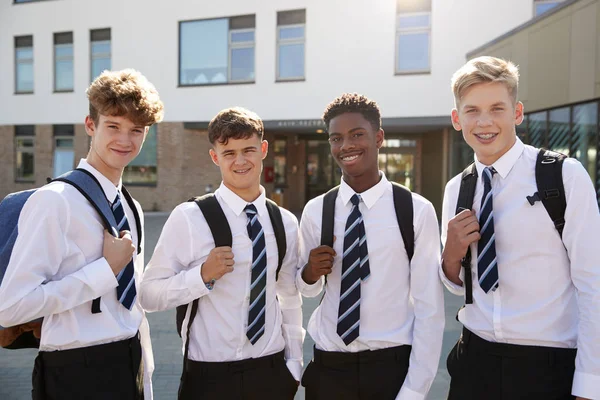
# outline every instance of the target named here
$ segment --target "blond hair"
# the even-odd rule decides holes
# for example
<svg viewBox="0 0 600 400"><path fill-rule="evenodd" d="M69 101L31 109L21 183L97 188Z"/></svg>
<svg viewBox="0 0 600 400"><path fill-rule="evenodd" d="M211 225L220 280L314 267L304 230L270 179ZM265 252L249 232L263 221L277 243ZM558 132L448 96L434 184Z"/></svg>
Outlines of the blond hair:
<svg viewBox="0 0 600 400"><path fill-rule="evenodd" d="M89 114L92 120L97 124L99 115L112 116L124 116L136 124L144 126L150 126L161 121L164 113L164 107L154 86L138 71L131 69L126 69L119 71L105 71L97 77L86 91L89 101Z"/></svg>
<svg viewBox="0 0 600 400"><path fill-rule="evenodd" d="M507 88L512 98L514 103L516 103L518 89L519 75L518 67L510 61L498 58L487 56L481 56L469 61L453 74L451 84L457 109L458 109L460 100L468 88L481 83L503 83Z"/></svg>

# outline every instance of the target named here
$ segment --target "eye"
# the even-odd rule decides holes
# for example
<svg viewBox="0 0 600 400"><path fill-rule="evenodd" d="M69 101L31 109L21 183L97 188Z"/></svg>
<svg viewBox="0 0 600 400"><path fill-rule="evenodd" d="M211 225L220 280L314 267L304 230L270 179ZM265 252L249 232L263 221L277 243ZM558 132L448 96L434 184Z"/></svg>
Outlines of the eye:
<svg viewBox="0 0 600 400"><path fill-rule="evenodd" d="M466 113L471 114L476 112L478 110L472 109L470 109L466 111Z"/></svg>
<svg viewBox="0 0 600 400"><path fill-rule="evenodd" d="M494 107L492 110L492 111L499 112L503 111L504 109L501 107Z"/></svg>
<svg viewBox="0 0 600 400"><path fill-rule="evenodd" d="M364 135L363 133L357 133L353 134L354 139L355 138L358 138Z"/></svg>
<svg viewBox="0 0 600 400"><path fill-rule="evenodd" d="M109 128L112 129L118 129L118 127L114 125L109 125Z"/></svg>
<svg viewBox="0 0 600 400"><path fill-rule="evenodd" d="M333 143L339 142L340 138L338 137L330 137L329 140L332 144Z"/></svg>

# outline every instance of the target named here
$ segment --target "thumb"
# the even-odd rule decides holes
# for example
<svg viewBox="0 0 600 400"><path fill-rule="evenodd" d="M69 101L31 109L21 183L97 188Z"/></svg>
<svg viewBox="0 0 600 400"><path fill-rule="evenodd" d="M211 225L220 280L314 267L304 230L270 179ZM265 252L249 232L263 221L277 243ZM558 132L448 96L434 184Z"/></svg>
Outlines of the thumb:
<svg viewBox="0 0 600 400"><path fill-rule="evenodd" d="M124 230L120 232L120 237L121 239L126 238L132 240L131 232L127 230Z"/></svg>

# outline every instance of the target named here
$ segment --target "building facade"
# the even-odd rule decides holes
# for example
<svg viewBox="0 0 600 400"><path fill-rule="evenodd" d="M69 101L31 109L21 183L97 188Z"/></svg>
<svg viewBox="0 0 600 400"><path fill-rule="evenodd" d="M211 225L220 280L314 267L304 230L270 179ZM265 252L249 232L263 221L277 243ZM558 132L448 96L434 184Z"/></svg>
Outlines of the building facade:
<svg viewBox="0 0 600 400"><path fill-rule="evenodd" d="M450 125L449 113L454 104L449 85L451 74L465 61L465 54L557 5L559 1L515 0L494 1L490 0L350 0L343 2L308 0L235 0L209 3L178 0L160 2L107 0L101 3L84 0L4 0L0 2L0 195L42 185L47 179L74 167L90 146L82 123L87 113L86 86L104 69L137 68L155 84L165 104L165 120L151 131L141 154L125 172L124 181L146 210L169 210L182 201L218 187L221 174L208 157L207 123L221 109L236 105L250 108L263 118L270 147L262 180L269 196L293 211L301 211L306 201L339 183L340 173L329 153L328 137L320 118L326 105L342 92L359 92L377 101L382 111L386 142L380 156L380 166L390 178L429 198L439 211L445 182L465 165L461 137Z"/></svg>

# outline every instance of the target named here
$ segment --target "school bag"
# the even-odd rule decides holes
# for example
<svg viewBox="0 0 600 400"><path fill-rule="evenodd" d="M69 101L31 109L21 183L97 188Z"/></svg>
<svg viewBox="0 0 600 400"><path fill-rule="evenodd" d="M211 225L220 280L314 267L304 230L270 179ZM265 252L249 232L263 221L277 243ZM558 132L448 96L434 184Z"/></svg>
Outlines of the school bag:
<svg viewBox="0 0 600 400"><path fill-rule="evenodd" d="M21 211L27 201L37 188L8 194L0 203L0 285L7 270L15 242L18 236L18 223ZM99 182L90 172L78 168L64 174L54 180L48 179L48 183L56 181L64 182L76 188L90 203L99 214L106 229L117 238L119 236L117 225L110 205ZM39 335L43 318L42 318L12 327L0 327L0 346L8 349L39 348L40 339L33 333L35 332ZM134 212L138 236L138 255L141 251L142 234L140 218L132 198L128 191L122 186L122 192L130 208ZM92 301L91 313L100 313L100 297Z"/></svg>
<svg viewBox="0 0 600 400"><path fill-rule="evenodd" d="M211 231L215 243L215 247L232 246L232 235L230 227L225 215L213 192L202 196L193 198L188 201L195 202L202 212ZM280 210L276 203L270 199L266 199L266 205L273 228L276 240L278 252L278 264L276 272L276 280L277 280L281 269L282 263L286 253L287 244L284 227ZM185 372L185 361L187 358L189 346L189 338L191 327L197 313L199 299L195 299L192 303L176 307L176 321L177 333L182 337L182 326L188 307L191 307L190 317L187 326L186 340L184 354L184 364L183 368Z"/></svg>
<svg viewBox="0 0 600 400"><path fill-rule="evenodd" d="M532 207L537 201L541 201L561 238L565 222L566 200L562 174L563 161L568 157L563 154L544 149L539 149L535 169L537 192L526 198ZM463 209L471 210L478 176L475 163L471 163L462 173L456 212L457 215ZM471 252L469 247L465 256L461 261L461 265L464 270L465 304L473 304L472 289Z"/></svg>

